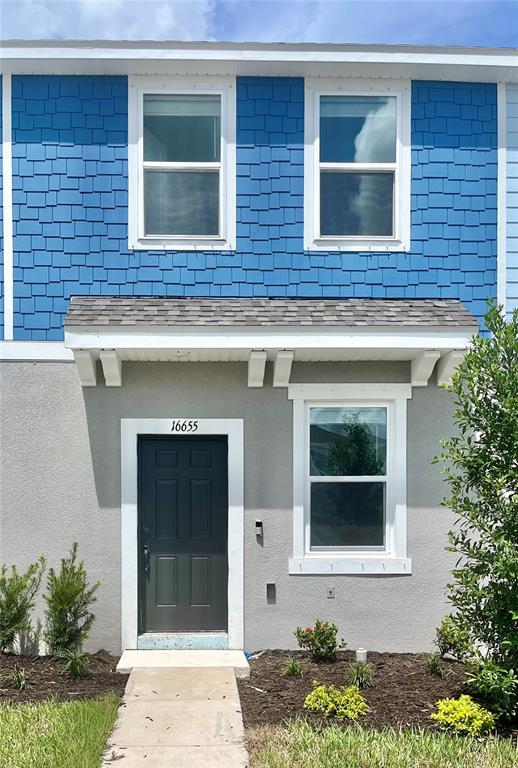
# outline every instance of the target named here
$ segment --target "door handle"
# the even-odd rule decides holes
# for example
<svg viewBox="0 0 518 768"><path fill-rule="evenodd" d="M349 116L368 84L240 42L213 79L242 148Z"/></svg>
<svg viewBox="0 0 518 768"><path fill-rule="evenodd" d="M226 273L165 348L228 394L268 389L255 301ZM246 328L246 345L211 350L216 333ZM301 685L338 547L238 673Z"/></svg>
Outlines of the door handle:
<svg viewBox="0 0 518 768"><path fill-rule="evenodd" d="M144 572L149 574L150 572L150 548L148 544L146 543L143 548L144 562Z"/></svg>

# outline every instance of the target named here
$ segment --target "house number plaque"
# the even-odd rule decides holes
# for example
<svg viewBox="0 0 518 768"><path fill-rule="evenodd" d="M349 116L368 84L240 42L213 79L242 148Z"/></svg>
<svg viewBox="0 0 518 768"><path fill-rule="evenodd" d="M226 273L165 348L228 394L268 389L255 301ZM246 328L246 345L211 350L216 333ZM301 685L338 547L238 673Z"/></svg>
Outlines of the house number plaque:
<svg viewBox="0 0 518 768"><path fill-rule="evenodd" d="M176 433L192 433L197 432L198 428L198 420L188 419L175 419L172 421L171 432Z"/></svg>

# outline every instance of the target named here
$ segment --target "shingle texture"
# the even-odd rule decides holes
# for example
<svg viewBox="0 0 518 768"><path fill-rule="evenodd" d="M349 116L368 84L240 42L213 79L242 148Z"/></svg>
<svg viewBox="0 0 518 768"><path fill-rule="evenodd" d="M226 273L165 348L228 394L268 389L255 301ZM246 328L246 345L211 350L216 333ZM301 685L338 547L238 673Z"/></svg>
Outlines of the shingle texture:
<svg viewBox="0 0 518 768"><path fill-rule="evenodd" d="M460 302L455 300L296 299L235 299L148 297L72 297L65 321L65 327L92 326L209 326L318 326L375 327L386 326L413 327L447 327L477 329L476 321Z"/></svg>
<svg viewBox="0 0 518 768"><path fill-rule="evenodd" d="M15 339L61 340L63 319L71 295L343 298L460 299L478 319L484 314L487 297L496 294L496 193L497 163L496 86L492 84L433 82L412 82L412 121L411 252L313 252L303 250L304 83L301 78L237 78L237 246L235 252L132 251L128 249L127 78L108 76L13 76L13 81L13 168Z"/></svg>

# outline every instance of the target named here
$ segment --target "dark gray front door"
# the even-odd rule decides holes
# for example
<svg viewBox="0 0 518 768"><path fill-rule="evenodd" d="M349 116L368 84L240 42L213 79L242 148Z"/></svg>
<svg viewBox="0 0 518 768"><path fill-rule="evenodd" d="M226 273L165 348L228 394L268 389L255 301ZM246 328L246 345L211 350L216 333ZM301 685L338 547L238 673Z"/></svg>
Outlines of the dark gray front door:
<svg viewBox="0 0 518 768"><path fill-rule="evenodd" d="M227 438L219 436L141 436L138 444L139 566L140 632L171 632L227 630L227 582L228 574L227 551L228 501Z"/></svg>

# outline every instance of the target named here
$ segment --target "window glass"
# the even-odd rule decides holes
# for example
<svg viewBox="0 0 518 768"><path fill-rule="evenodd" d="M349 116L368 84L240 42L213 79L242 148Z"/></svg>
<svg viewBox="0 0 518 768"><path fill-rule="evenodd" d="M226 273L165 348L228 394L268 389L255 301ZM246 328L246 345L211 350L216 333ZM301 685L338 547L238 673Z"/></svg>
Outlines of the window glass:
<svg viewBox="0 0 518 768"><path fill-rule="evenodd" d="M221 117L221 97L217 95L186 95L144 94L144 161L165 162L220 162Z"/></svg>
<svg viewBox="0 0 518 768"><path fill-rule="evenodd" d="M145 235L219 235L219 171L166 171L146 170L144 173Z"/></svg>
<svg viewBox="0 0 518 768"><path fill-rule="evenodd" d="M387 408L365 407L324 407L310 409L310 476L360 476L371 475L375 476L386 475ZM347 483L346 490L351 485Z"/></svg>
<svg viewBox="0 0 518 768"><path fill-rule="evenodd" d="M342 483L336 482L314 482L311 486L311 547L382 547L384 543L384 534L385 484L381 482Z"/></svg>
<svg viewBox="0 0 518 768"><path fill-rule="evenodd" d="M320 178L320 228L322 236L393 236L393 198L394 176L393 172L369 172L363 173L322 171Z"/></svg>
<svg viewBox="0 0 518 768"><path fill-rule="evenodd" d="M320 161L342 163L392 163L396 161L396 107L397 101L395 96L320 96Z"/></svg>

